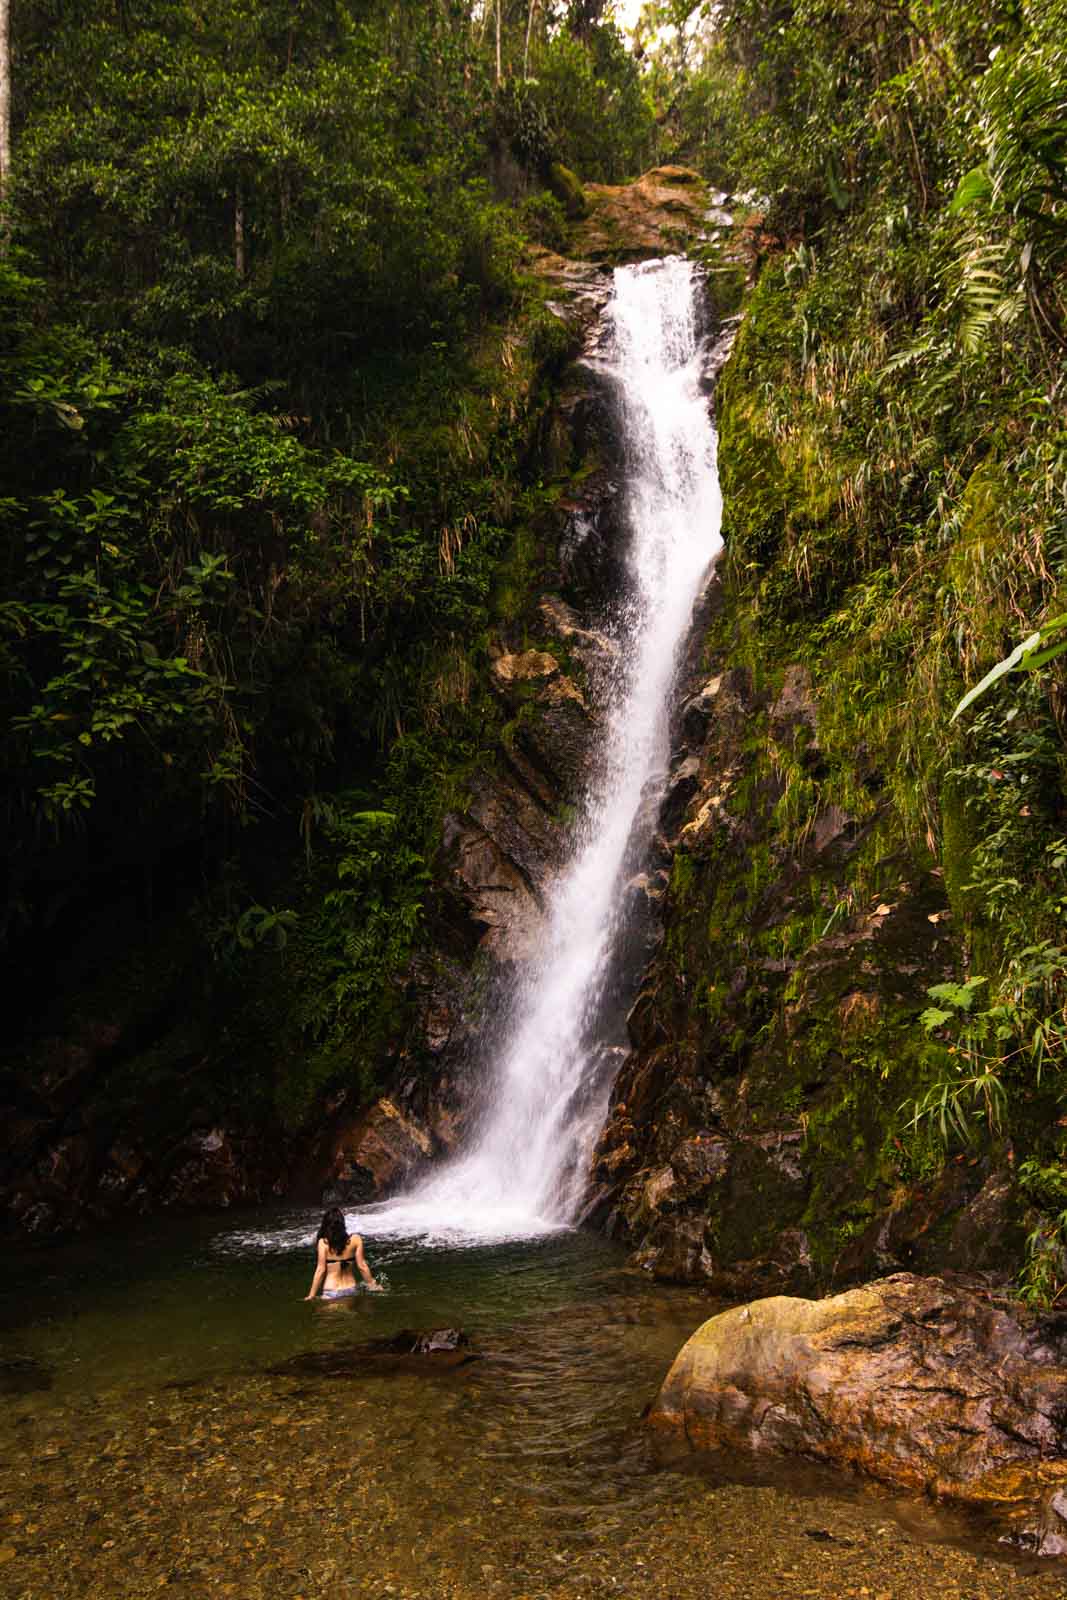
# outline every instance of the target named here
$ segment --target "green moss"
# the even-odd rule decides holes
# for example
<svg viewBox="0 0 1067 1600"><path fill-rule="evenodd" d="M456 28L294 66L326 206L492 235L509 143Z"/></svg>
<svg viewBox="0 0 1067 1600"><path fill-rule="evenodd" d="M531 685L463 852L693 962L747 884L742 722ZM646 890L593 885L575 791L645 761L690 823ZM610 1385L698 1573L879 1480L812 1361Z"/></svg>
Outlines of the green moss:
<svg viewBox="0 0 1067 1600"><path fill-rule="evenodd" d="M558 161L552 163L548 169L547 180L551 192L560 203L568 220L573 221L585 219L589 212L588 203L580 182L574 173Z"/></svg>
<svg viewBox="0 0 1067 1600"><path fill-rule="evenodd" d="M972 883L972 856L975 840L966 805L966 797L955 780L945 778L940 793L941 829L941 858L946 892L954 913L965 924L972 921L978 910L978 898Z"/></svg>

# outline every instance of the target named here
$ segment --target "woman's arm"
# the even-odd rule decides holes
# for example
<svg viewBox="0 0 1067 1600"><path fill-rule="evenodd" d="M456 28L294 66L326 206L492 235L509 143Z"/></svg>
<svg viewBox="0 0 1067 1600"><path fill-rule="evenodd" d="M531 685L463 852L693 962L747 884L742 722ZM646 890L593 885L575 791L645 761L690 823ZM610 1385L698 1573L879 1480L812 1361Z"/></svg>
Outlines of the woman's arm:
<svg viewBox="0 0 1067 1600"><path fill-rule="evenodd" d="M317 1261L309 1292L304 1298L308 1300L313 1299L318 1293L326 1273L326 1257L327 1249L325 1240L319 1240Z"/></svg>
<svg viewBox="0 0 1067 1600"><path fill-rule="evenodd" d="M364 1257L362 1238L357 1235L352 1239L355 1247L354 1258L357 1266L365 1282L370 1289L380 1290L381 1286L374 1278Z"/></svg>

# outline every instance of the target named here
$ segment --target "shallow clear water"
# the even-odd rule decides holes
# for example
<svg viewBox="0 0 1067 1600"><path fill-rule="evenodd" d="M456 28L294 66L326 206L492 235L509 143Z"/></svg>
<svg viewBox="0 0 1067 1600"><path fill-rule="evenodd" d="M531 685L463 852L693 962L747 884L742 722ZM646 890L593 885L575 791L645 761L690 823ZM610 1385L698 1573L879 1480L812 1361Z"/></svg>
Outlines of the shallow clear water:
<svg viewBox="0 0 1067 1600"><path fill-rule="evenodd" d="M562 1229L539 1238L492 1244L429 1245L409 1238L368 1239L368 1257L387 1291L380 1296L363 1292L346 1301L305 1303L314 1261L313 1241L321 1213L275 1211L236 1226L230 1220L153 1219L131 1233L25 1252L12 1260L0 1298L0 1359L30 1358L47 1366L54 1396L84 1392L87 1385L110 1388L220 1376L293 1354L389 1334L402 1327L458 1326L487 1333L537 1308L547 1313L600 1290L622 1267L624 1256L591 1236ZM372 1212L350 1217L350 1224L367 1228Z"/></svg>
<svg viewBox="0 0 1067 1600"><path fill-rule="evenodd" d="M154 1221L133 1231L15 1255L7 1261L0 1301L0 1595L32 1600L169 1595L440 1597L651 1596L666 1600L714 1596L914 1596L928 1591L982 1597L1065 1594L1059 1574L1002 1564L965 1525L820 1472L793 1469L753 1476L744 1462L657 1458L640 1416L682 1341L716 1306L702 1294L654 1285L601 1239L563 1231L530 1241L454 1249L368 1236L368 1257L389 1291L334 1304L306 1303L315 1216L279 1213L241 1221ZM478 1359L450 1369L383 1363L360 1347L402 1329L460 1325L471 1334Z"/></svg>

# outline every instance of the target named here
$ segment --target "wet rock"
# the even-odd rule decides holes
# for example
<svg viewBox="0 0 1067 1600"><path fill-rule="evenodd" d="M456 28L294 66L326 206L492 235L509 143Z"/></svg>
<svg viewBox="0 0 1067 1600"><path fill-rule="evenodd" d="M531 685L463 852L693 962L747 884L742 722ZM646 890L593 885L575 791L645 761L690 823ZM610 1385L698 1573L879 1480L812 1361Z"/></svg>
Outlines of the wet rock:
<svg viewBox="0 0 1067 1600"><path fill-rule="evenodd" d="M1033 1555L1048 1558L1067 1557L1067 1467L1062 1466L1035 1506L1033 1477L1030 1473L1016 1474L1005 1473L997 1475L985 1488L996 1496L995 1507L999 1512L1006 1504L1005 1527L1000 1536L1001 1542Z"/></svg>
<svg viewBox="0 0 1067 1600"><path fill-rule="evenodd" d="M588 766L594 724L585 696L573 678L563 672L556 658L546 651L529 650L521 653L500 655L491 665L494 685L517 715L508 741L544 776L559 800L573 800L581 792Z"/></svg>
<svg viewBox="0 0 1067 1600"><path fill-rule="evenodd" d="M688 1198L705 1191L725 1177L730 1161L730 1146L727 1140L710 1132L701 1131L684 1140L672 1153L671 1165Z"/></svg>
<svg viewBox="0 0 1067 1600"><path fill-rule="evenodd" d="M718 835L734 836L738 831L738 824L727 809L736 774L731 768L724 772L714 773L702 782L686 808L684 825L678 830L677 845L691 854L700 855L708 853Z"/></svg>
<svg viewBox="0 0 1067 1600"><path fill-rule="evenodd" d="M392 1099L382 1097L350 1128L340 1127L335 1136L334 1172L336 1181L355 1197L377 1198L389 1193L434 1154L434 1143L426 1129L404 1114Z"/></svg>
<svg viewBox="0 0 1067 1600"><path fill-rule="evenodd" d="M652 912L662 902L669 880L669 874L660 870L652 873L644 872L636 874L623 885L622 895L625 906L643 912Z"/></svg>
<svg viewBox="0 0 1067 1600"><path fill-rule="evenodd" d="M451 871L451 884L473 928L475 942L499 961L517 959L536 948L542 922L542 910L527 877L506 850L485 830L468 817L452 814L445 818L443 842L445 859Z"/></svg>
<svg viewBox="0 0 1067 1600"><path fill-rule="evenodd" d="M622 551L617 509L618 484L608 473L603 472L586 485L582 499L563 506L568 518L560 541L559 558L561 574L568 593L582 604L591 605L603 604L610 596L623 596L628 582Z"/></svg>
<svg viewBox="0 0 1067 1600"><path fill-rule="evenodd" d="M595 725L587 710L583 696L571 679L562 677L548 684L532 709L532 715L519 721L513 738L524 755L553 782L562 802L573 803L581 797L588 768Z"/></svg>
<svg viewBox="0 0 1067 1600"><path fill-rule="evenodd" d="M472 1365L482 1359L466 1331L454 1328L443 1328L423 1332L404 1329L393 1335L356 1344L297 1355L268 1370L274 1375L285 1376L356 1379L391 1375L449 1373Z"/></svg>
<svg viewBox="0 0 1067 1600"><path fill-rule="evenodd" d="M657 1212L664 1206L669 1204L677 1189L677 1181L671 1166L665 1166L654 1172L644 1183L641 1201L641 1210L644 1215Z"/></svg>
<svg viewBox="0 0 1067 1600"><path fill-rule="evenodd" d="M552 633L567 645L591 677L596 678L613 669L619 661L619 648L617 642L605 631L584 625L573 608L557 596L546 596L539 603L539 612Z"/></svg>
<svg viewBox="0 0 1067 1600"><path fill-rule="evenodd" d="M809 1238L804 1228L783 1228L755 1255L747 1259L718 1260L706 1279L709 1289L731 1300L752 1299L776 1292L801 1294L812 1289L816 1279Z"/></svg>
<svg viewBox="0 0 1067 1600"><path fill-rule="evenodd" d="M163 1205L183 1208L227 1208L248 1198L248 1173L239 1142L228 1129L216 1126L192 1131L176 1148L170 1158L168 1173L160 1195Z"/></svg>
<svg viewBox="0 0 1067 1600"><path fill-rule="evenodd" d="M542 884L558 865L561 857L564 837L560 823L548 811L541 794L532 792L521 779L534 771L513 746L508 764L517 777L477 775L472 781L467 815L521 876L525 889L540 906ZM551 805L558 806L560 796L554 788L546 785Z"/></svg>
<svg viewBox="0 0 1067 1600"><path fill-rule="evenodd" d="M673 1225L655 1230L644 1248L635 1258L635 1263L661 1281L673 1283L692 1283L711 1282L715 1272L715 1261L708 1247L706 1227L698 1217L683 1217Z"/></svg>
<svg viewBox="0 0 1067 1600"><path fill-rule="evenodd" d="M549 283L556 297L546 302L549 311L580 339L589 333L609 297L611 290L611 272L603 264L568 258L539 245L527 245L526 257L535 273Z"/></svg>
<svg viewBox="0 0 1067 1600"><path fill-rule="evenodd" d="M656 991L646 988L638 996L627 1017L627 1029L630 1040L639 1049L646 1051L657 1043L664 1042L667 1036L666 1029L660 1016Z"/></svg>
<svg viewBox="0 0 1067 1600"><path fill-rule="evenodd" d="M50 1390L53 1383L53 1374L47 1366L31 1357L15 1355L0 1359L0 1394L15 1396Z"/></svg>
<svg viewBox="0 0 1067 1600"><path fill-rule="evenodd" d="M681 713L681 727L685 738L690 747L698 747L702 744L715 711L716 704L722 685L722 675L717 675L708 680L700 690L685 701Z"/></svg>
<svg viewBox="0 0 1067 1600"><path fill-rule="evenodd" d="M364 1347L368 1352L402 1354L431 1354L457 1351L471 1346L470 1336L463 1330L456 1328L442 1328L424 1332L403 1329L392 1335L368 1342Z"/></svg>
<svg viewBox="0 0 1067 1600"><path fill-rule="evenodd" d="M1067 1477L1067 1330L1061 1320L1026 1323L977 1292L936 1279L900 1274L821 1301L778 1296L731 1309L710 1320L683 1346L649 1414L655 1429L683 1434L693 1449L801 1456L855 1470L896 1486L985 1507L1008 1501L1004 1472L1009 1473L1016 1514L1021 1501L1035 1517L1045 1508L1048 1540L1060 1538L1059 1522L1048 1524L1048 1471Z"/></svg>
<svg viewBox="0 0 1067 1600"><path fill-rule="evenodd" d="M671 773L660 810L660 825L668 836L674 834L679 827L690 803L701 788L701 762L698 756L690 754Z"/></svg>

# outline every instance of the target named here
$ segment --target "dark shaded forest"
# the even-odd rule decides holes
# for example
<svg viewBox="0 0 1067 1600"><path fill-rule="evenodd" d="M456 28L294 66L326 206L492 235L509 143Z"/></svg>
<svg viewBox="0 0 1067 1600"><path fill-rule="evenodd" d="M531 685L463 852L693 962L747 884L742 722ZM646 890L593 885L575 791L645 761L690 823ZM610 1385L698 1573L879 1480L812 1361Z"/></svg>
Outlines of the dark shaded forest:
<svg viewBox="0 0 1067 1600"><path fill-rule="evenodd" d="M954 963L888 1054L875 1040L866 1057L884 1181L918 1181L957 1156L1009 1170L1027 1218L1023 1287L1049 1299L1063 1281L1067 1197L1061 1117L1065 1048L1064 585L1067 527L1063 375L1067 325L1067 13L1059 0L975 8L950 0L648 5L631 50L605 4L286 3L11 4L12 117L0 277L0 492L6 963L19 982L13 1022L42 1035L93 995L180 980L172 1005L206 1008L233 1034L207 1098L298 1127L327 1085L353 1078L368 1092L403 1005L405 967L433 920L440 825L502 717L484 684L492 630L521 625L537 576L538 528L562 491L543 477L537 397L568 357L527 247L564 248L583 182L620 182L663 160L682 160L743 201L739 248L750 274L746 315L720 396L730 650L759 680L803 662L819 694L820 761L778 750L772 840L755 878L804 844L818 811L839 804L874 841L857 876L774 933L789 958L850 925L903 861L941 880L953 918ZM250 1068L283 1033L285 1065ZM999 664L1003 671L956 716L957 705ZM170 1083L158 1061L139 1092Z"/></svg>
<svg viewBox="0 0 1067 1600"><path fill-rule="evenodd" d="M484 742L476 676L492 617L522 603L505 569L524 560L515 543L539 491L530 474L526 388L551 358L555 332L521 260L525 240L560 236L565 212L551 190L561 160L606 180L647 166L658 136L649 97L603 6L475 8L446 4L13 6L13 168L6 184L6 247L2 258L4 783L7 863L3 935L32 1016L64 1004L57 958L107 984L99 925L125 918L115 953L181 910L202 947L209 980L260 947L289 950L305 966L300 1031L319 1042L378 1026L391 981L411 946L443 809ZM302 870L320 905L293 948Z"/></svg>

